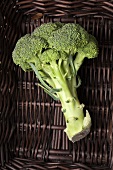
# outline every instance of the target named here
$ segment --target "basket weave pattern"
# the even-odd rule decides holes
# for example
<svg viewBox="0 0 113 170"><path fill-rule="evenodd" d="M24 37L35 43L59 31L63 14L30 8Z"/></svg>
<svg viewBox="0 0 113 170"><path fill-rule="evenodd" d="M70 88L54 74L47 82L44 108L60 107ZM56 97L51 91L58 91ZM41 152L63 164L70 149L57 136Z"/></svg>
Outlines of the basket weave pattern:
<svg viewBox="0 0 113 170"><path fill-rule="evenodd" d="M71 1L67 0L32 0L26 0L28 1L22 0L18 0L17 3L16 3L20 11L23 11L24 14L29 14L33 15L40 12L41 13L42 13L45 15L52 16L56 16L60 17L64 15L82 16L93 15L98 15L102 16L113 17L112 15L113 11L113 5L111 0L106 1L102 0L88 0L90 1L78 0L77 1L75 0Z"/></svg>
<svg viewBox="0 0 113 170"><path fill-rule="evenodd" d="M45 170L54 169L69 170L67 169L88 170L97 169L110 170L113 166L113 129L113 105L112 101L113 91L113 40L113 1L93 0L86 1L82 0L74 1L64 0L25 0L1 0L0 5L0 62L0 125L0 166L2 170L19 170L17 169L26 170L31 170L41 169ZM65 121L61 110L61 106L60 102L53 101L38 85L38 81L33 72L27 73L24 72L13 63L11 55L16 43L19 38L27 33L31 33L35 28L43 23L52 22L57 22L55 21L68 22L76 22L83 26L87 31L95 36L99 43L99 57L93 60L85 60L79 74L82 80L82 84L78 90L78 95L81 103L84 103L89 111L92 118L92 126L90 134L82 140L73 144L68 140L64 131L65 125Z"/></svg>

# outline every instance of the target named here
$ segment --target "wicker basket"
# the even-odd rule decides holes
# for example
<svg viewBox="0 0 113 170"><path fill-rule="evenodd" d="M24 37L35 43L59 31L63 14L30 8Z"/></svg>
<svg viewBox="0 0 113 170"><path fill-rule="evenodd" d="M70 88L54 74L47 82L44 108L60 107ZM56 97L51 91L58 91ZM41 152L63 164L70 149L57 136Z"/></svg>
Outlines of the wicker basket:
<svg viewBox="0 0 113 170"><path fill-rule="evenodd" d="M52 170L50 169L67 170L71 169L74 170L109 170L113 169L113 20L113 0L90 0L88 1L80 0L2 0L0 2L0 66L0 164L1 170ZM59 21L67 23L68 22L76 22L83 26L87 31L95 36L98 40L100 49L98 58L93 60L85 60L79 74L82 78L82 84L78 91L81 102L85 103L86 107L90 112L93 122L91 131L89 135L80 141L73 144L67 139L66 135L63 131L65 127L65 123L63 115L61 111L61 107L60 103L52 100L41 88L37 86L38 81L33 72L27 73L23 72L19 67L15 66L12 60L12 52L18 39L22 36L33 31L37 26L50 21L52 22Z"/></svg>

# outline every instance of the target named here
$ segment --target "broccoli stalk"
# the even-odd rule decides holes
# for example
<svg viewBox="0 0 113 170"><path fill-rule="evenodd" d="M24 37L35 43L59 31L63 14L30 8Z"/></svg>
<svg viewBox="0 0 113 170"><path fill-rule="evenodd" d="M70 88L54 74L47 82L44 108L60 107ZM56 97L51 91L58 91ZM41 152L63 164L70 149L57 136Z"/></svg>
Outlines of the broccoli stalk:
<svg viewBox="0 0 113 170"><path fill-rule="evenodd" d="M56 100L60 100L66 123L66 127L65 131L70 141L74 142L81 139L87 135L90 131L91 123L91 119L88 111L86 109L86 116L84 116L84 110L83 112L84 104L80 103L77 93L77 88L81 85L81 81L78 75L78 71L83 62L85 57L89 58L93 58L97 57L98 53L98 45L96 39L86 31L80 25L71 23L66 24L60 23L48 23L44 24L37 28L35 30L31 35L26 35L18 40L18 41L12 55L14 63L21 66L24 71L34 71L41 84L40 85L44 90L47 93Z"/></svg>

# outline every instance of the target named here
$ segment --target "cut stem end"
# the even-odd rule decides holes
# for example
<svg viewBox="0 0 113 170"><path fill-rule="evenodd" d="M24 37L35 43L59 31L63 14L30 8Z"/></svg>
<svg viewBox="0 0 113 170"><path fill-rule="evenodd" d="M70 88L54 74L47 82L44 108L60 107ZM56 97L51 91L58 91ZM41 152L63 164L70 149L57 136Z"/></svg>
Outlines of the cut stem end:
<svg viewBox="0 0 113 170"><path fill-rule="evenodd" d="M83 130L77 134L75 135L70 139L73 143L82 139L86 137L90 132L91 127L88 128Z"/></svg>

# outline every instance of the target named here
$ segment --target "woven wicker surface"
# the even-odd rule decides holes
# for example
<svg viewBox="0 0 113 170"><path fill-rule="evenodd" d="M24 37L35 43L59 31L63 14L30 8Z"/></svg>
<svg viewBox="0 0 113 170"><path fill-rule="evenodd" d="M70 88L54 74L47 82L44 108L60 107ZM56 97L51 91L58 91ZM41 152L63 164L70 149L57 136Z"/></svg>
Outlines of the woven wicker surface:
<svg viewBox="0 0 113 170"><path fill-rule="evenodd" d="M67 169L88 170L96 169L99 170L110 170L113 166L113 129L113 83L113 33L113 1L102 1L90 0L87 2L83 0L63 1L65 0L38 0L17 0L1 0L0 5L0 48L1 52L0 59L0 130L0 166L2 170L20 170L53 169L69 170ZM61 111L61 106L60 102L53 101L41 88L37 86L38 81L33 73L26 73L14 65L11 55L14 47L18 39L22 36L33 31L35 28L43 23L56 21L66 22L76 22L83 26L87 31L95 36L99 43L99 58L92 60L85 60L79 74L82 79L82 84L78 90L79 97L80 101L84 103L90 112L92 119L92 128L90 134L82 140L73 144L67 139L66 135L63 131L65 127L65 123L63 115Z"/></svg>

